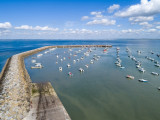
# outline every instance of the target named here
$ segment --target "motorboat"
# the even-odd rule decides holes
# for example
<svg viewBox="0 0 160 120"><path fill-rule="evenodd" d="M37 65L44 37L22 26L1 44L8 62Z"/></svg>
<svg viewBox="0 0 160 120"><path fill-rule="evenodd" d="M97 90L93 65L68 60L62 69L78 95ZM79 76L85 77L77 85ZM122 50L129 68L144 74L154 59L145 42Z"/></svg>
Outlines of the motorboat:
<svg viewBox="0 0 160 120"><path fill-rule="evenodd" d="M73 63L76 63L76 60L73 60Z"/></svg>
<svg viewBox="0 0 160 120"><path fill-rule="evenodd" d="M88 66L90 65L85 65L86 68L90 67Z"/></svg>
<svg viewBox="0 0 160 120"><path fill-rule="evenodd" d="M128 75L127 74L126 78L133 79L134 79L134 76Z"/></svg>
<svg viewBox="0 0 160 120"><path fill-rule="evenodd" d="M160 67L160 64L155 64L156 67Z"/></svg>
<svg viewBox="0 0 160 120"><path fill-rule="evenodd" d="M64 60L67 58L63 57Z"/></svg>
<svg viewBox="0 0 160 120"><path fill-rule="evenodd" d="M84 69L80 68L79 69L80 72L84 72Z"/></svg>
<svg viewBox="0 0 160 120"><path fill-rule="evenodd" d="M92 59L90 62L92 65L94 63Z"/></svg>
<svg viewBox="0 0 160 120"><path fill-rule="evenodd" d="M58 64L58 62L55 63Z"/></svg>
<svg viewBox="0 0 160 120"><path fill-rule="evenodd" d="M148 82L148 80L142 79L137 80L140 82Z"/></svg>
<svg viewBox="0 0 160 120"><path fill-rule="evenodd" d="M153 75L159 76L159 73L153 72L150 73Z"/></svg>
<svg viewBox="0 0 160 120"><path fill-rule="evenodd" d="M60 58L58 57L60 56L56 55L57 58Z"/></svg>
<svg viewBox="0 0 160 120"><path fill-rule="evenodd" d="M67 67L71 67L71 66L68 62Z"/></svg>
<svg viewBox="0 0 160 120"><path fill-rule="evenodd" d="M141 54L141 51L139 50L136 52L139 54Z"/></svg>
<svg viewBox="0 0 160 120"><path fill-rule="evenodd" d="M156 88L159 90L160 90L160 87Z"/></svg>
<svg viewBox="0 0 160 120"><path fill-rule="evenodd" d="M81 57L81 60L85 59L83 58L85 57Z"/></svg>
<svg viewBox="0 0 160 120"><path fill-rule="evenodd" d="M36 60L32 60L32 63L36 63Z"/></svg>
<svg viewBox="0 0 160 120"><path fill-rule="evenodd" d="M62 63L63 60L64 59L60 59Z"/></svg>
<svg viewBox="0 0 160 120"><path fill-rule="evenodd" d="M119 68L123 69L126 68L122 66Z"/></svg>
<svg viewBox="0 0 160 120"><path fill-rule="evenodd" d="M144 73L145 72L144 68L140 68L138 69L139 71Z"/></svg>
<svg viewBox="0 0 160 120"><path fill-rule="evenodd" d="M115 65L119 66L117 67L121 67L123 66L119 63Z"/></svg>
<svg viewBox="0 0 160 120"><path fill-rule="evenodd" d="M40 57L44 54L38 54L37 57Z"/></svg>
<svg viewBox="0 0 160 120"><path fill-rule="evenodd" d="M30 67L33 69L39 69L43 67L41 63L35 63L35 66Z"/></svg>
<svg viewBox="0 0 160 120"><path fill-rule="evenodd" d="M62 71L62 67L59 67L59 71Z"/></svg>
<svg viewBox="0 0 160 120"><path fill-rule="evenodd" d="M79 59L76 60L79 61Z"/></svg>
<svg viewBox="0 0 160 120"><path fill-rule="evenodd" d="M70 72L68 72L69 77L70 76L72 76L74 75Z"/></svg>

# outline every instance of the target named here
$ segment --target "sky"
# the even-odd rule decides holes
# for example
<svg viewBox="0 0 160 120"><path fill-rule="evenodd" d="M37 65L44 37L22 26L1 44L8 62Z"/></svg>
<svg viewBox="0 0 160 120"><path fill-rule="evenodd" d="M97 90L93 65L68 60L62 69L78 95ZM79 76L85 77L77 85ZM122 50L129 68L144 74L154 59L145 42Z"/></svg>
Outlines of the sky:
<svg viewBox="0 0 160 120"><path fill-rule="evenodd" d="M137 39L141 38L146 39L160 39L160 0L0 0L0 39L100 39L104 40L113 39Z"/></svg>

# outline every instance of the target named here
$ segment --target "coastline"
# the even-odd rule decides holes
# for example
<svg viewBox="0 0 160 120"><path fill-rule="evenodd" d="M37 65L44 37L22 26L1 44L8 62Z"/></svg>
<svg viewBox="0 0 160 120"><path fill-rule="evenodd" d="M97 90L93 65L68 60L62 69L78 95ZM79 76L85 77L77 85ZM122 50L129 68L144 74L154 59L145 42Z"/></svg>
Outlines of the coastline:
<svg viewBox="0 0 160 120"><path fill-rule="evenodd" d="M47 46L32 50L21 53L14 55L10 58L7 61L1 72L0 77L0 99L1 97L0 106L1 110L0 115L2 120L4 119L7 120L14 119L21 120L26 117L30 109L31 90L31 80L29 75L25 67L24 62L24 58L33 54L37 53L46 49L53 48L61 48L80 47L113 47L110 45L66 45L64 46ZM64 107L63 105L63 109L65 109ZM60 101L59 98L58 101Z"/></svg>

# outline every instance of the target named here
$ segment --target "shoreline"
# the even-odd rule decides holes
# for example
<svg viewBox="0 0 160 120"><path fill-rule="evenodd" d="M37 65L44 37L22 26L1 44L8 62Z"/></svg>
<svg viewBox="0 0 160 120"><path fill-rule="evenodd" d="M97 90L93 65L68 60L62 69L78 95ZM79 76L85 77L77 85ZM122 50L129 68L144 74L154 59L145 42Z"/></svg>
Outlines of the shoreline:
<svg viewBox="0 0 160 120"><path fill-rule="evenodd" d="M0 117L1 115L0 119L11 120L9 119L14 119L21 120L25 118L29 112L30 110L30 104L32 88L31 89L32 83L32 82L28 73L25 67L24 60L24 58L42 51L51 48L69 48L74 47L72 48L79 47L113 47L110 45L65 45L63 46L47 46L24 52L14 55L6 61L6 63L3 68L0 75ZM65 109L62 103L62 109ZM61 102L58 97L58 100L61 104ZM53 90L55 89L52 86ZM67 112L66 110L66 114L68 114Z"/></svg>

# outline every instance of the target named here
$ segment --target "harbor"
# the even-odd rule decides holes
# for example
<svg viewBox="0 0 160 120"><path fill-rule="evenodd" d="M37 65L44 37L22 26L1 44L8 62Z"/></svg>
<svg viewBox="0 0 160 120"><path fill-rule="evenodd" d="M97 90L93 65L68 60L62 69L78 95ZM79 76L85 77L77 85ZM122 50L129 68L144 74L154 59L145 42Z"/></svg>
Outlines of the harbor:
<svg viewBox="0 0 160 120"><path fill-rule="evenodd" d="M48 46L32 50L17 54L8 59L0 75L0 96L1 100L0 109L0 116L2 120L4 119L6 120L15 119L20 120L24 119L26 120L30 120L30 116L28 119L27 116L31 110L30 108L32 101L31 103L32 90L32 86L30 76L27 71L24 64L24 58L44 50L49 49L52 51L52 49L59 48L64 48L64 47L68 48L72 47L72 46L72 45L68 46ZM54 120L61 118L61 120L66 120L71 118L68 116L66 117L63 115L69 114L67 112L64 114L62 111L61 113L60 111L59 116L64 116L65 117L59 117L55 116ZM53 94L56 99L55 100L58 106L59 103L60 105L62 110L64 111L65 109L61 103L59 99L57 99L57 95L55 94ZM112 47L103 45L101 46L97 46L100 47ZM73 46L73 47L82 47L82 45L77 46ZM87 47L93 47L91 44L91 46L87 45ZM45 109L43 110L44 114L46 112ZM34 119L42 119L37 117ZM41 57L42 55L38 56L36 57ZM35 67L40 67L39 65ZM43 114L42 112L42 116L43 118ZM33 62L32 60L33 64L35 61ZM41 99L41 98L42 97L38 98ZM96 46L95 44L94 47ZM35 112L36 113L39 111Z"/></svg>

